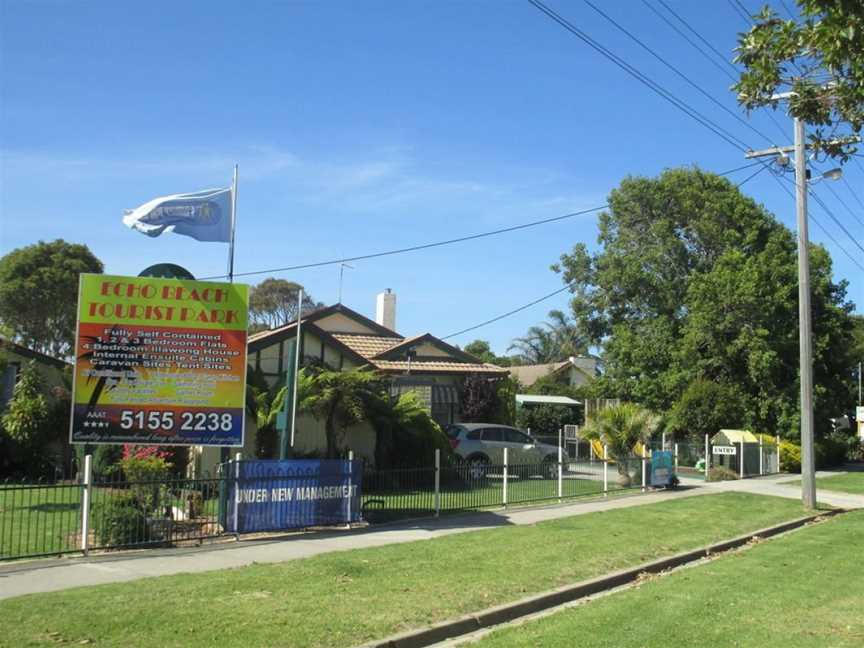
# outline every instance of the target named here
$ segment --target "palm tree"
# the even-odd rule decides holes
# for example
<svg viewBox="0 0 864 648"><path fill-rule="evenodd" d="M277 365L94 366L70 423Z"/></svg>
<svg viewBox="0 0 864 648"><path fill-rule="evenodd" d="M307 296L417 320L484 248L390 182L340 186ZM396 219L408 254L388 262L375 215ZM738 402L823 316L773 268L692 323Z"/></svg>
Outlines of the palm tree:
<svg viewBox="0 0 864 648"><path fill-rule="evenodd" d="M553 310L548 313L549 320L541 325L530 327L525 336L514 339L513 343L508 347L508 351L517 350L517 356L527 364L543 364L557 361L572 356L584 355L588 348L588 340L576 322L564 312L559 310Z"/></svg>
<svg viewBox="0 0 864 648"><path fill-rule="evenodd" d="M287 386L275 386L271 388L263 388L249 385L247 396L247 411L255 418L257 431L256 436L256 455L260 458L271 458L277 455L278 440L275 427L278 414L283 409L287 392Z"/></svg>
<svg viewBox="0 0 864 648"><path fill-rule="evenodd" d="M343 433L349 427L367 419L367 404L381 392L381 379L375 372L364 369L345 371L315 370L306 367L300 374L298 386L298 410L310 412L317 419L324 420L327 445L327 458L337 458L339 451L339 432Z"/></svg>
<svg viewBox="0 0 864 648"><path fill-rule="evenodd" d="M584 428L582 434L587 439L598 439L606 446L611 457L615 460L619 475L619 484L624 487L631 486L632 474L628 467L629 461L632 457L637 443L646 443L659 427L660 419L650 411L630 402L602 409Z"/></svg>

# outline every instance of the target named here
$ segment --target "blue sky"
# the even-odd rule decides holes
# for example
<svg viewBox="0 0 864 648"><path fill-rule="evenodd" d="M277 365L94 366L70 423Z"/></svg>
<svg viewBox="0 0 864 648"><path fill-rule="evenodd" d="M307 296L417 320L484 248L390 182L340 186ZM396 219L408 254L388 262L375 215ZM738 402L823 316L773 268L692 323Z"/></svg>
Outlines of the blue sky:
<svg viewBox="0 0 864 648"><path fill-rule="evenodd" d="M240 164L236 272L301 264L427 242L554 216L601 204L624 175L654 175L668 167L693 164L718 172L744 165L742 154L646 89L524 1L387 1L362 2L3 2L0 32L0 254L41 239L86 242L112 273L133 275L156 261L178 262L200 277L225 273L227 246L168 235L151 240L122 226L121 212L160 195L229 185L233 163ZM372 317L376 292L391 287L398 295L397 326L402 333L447 335L523 304L562 286L549 266L576 242L596 242L595 216L588 215L542 227L422 252L355 263L345 274L343 302ZM695 92L580 1L549 0L550 6L755 148L769 145ZM606 11L735 111L729 80L650 11L641 0L602 2ZM667 2L720 51L730 53L746 23L725 0ZM478 336L490 340L498 353L551 309L566 307L567 296L561 295L522 313L451 341L464 344ZM794 204L766 172L743 187L788 225L794 224ZM303 283L317 299L331 304L337 298L339 267L333 266L276 275ZM836 277L849 280L849 299L864 305L864 275L816 226L812 239L826 243L835 261ZM776 117L787 137L762 112L751 117L753 125L783 145L791 139L791 122L780 112ZM859 243L864 230L830 192L817 189ZM813 213L852 255L856 247L814 204ZM864 199L864 168L853 163L845 170L848 183ZM842 182L833 187L851 208L861 208ZM749 170L731 176L743 181Z"/></svg>

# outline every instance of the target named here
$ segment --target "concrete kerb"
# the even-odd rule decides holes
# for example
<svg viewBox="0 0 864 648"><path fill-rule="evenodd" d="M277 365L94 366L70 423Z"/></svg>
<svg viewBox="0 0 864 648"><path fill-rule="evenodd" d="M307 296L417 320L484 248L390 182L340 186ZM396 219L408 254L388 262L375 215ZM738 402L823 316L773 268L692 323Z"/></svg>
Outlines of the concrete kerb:
<svg viewBox="0 0 864 648"><path fill-rule="evenodd" d="M820 519L844 513L844 509L831 509L742 535L735 538L677 554L599 577L527 597L518 601L493 607L479 612L436 624L428 627L409 631L363 644L356 648L421 648L512 621L632 583L645 573L656 574L691 563L746 545L756 538L762 539L772 537L804 526Z"/></svg>

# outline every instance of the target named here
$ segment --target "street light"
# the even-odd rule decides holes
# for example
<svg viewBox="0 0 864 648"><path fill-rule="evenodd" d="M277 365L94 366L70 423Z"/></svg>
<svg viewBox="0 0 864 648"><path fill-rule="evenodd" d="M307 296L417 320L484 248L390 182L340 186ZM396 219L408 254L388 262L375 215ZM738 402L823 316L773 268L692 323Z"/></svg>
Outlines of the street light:
<svg viewBox="0 0 864 648"><path fill-rule="evenodd" d="M824 180L830 180L835 181L840 179L843 173L841 168L835 168L823 173L819 176L815 178L809 178L809 170L808 173L808 178L810 185L815 184Z"/></svg>

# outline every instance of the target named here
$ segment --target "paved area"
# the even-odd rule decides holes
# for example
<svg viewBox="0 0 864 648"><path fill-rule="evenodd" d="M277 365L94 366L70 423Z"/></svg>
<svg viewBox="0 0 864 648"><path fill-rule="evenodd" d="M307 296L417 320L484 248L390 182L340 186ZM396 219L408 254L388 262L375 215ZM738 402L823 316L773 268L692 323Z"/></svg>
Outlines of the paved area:
<svg viewBox="0 0 864 648"><path fill-rule="evenodd" d="M793 499L801 499L801 488L796 482L800 481L800 475L775 475L741 480L705 483L701 480L685 478L681 482L686 485L699 485L712 491L733 491L775 496ZM857 495L822 489L817 489L817 496L818 502L841 508L851 509L864 508L864 495ZM841 471L817 471L816 478L846 474Z"/></svg>
<svg viewBox="0 0 864 648"><path fill-rule="evenodd" d="M799 480L798 476L783 475L736 481L706 483L684 477L681 490L539 507L477 512L377 526L365 529L291 534L276 539L250 540L185 549L170 549L97 555L87 558L70 558L12 563L0 566L0 599L42 592L56 591L76 587L128 581L149 577L216 570L246 566L255 563L269 563L309 557L323 553L421 540L489 528L526 524L602 511L650 504L668 500L727 491L745 492L799 499L800 489L787 484ZM843 508L864 508L864 496L819 490L819 502ZM839 473L816 473L822 477Z"/></svg>
<svg viewBox="0 0 864 648"><path fill-rule="evenodd" d="M279 562L313 556L322 553L414 541L502 526L534 524L541 521L587 514L593 512L645 505L668 500L711 493L709 489L695 487L677 490L550 506L479 512L418 520L351 531L332 531L317 533L291 534L278 539L252 540L187 549L150 550L132 553L95 555L88 558L71 558L11 563L0 567L0 599L42 592L56 591L76 587L134 580L147 577L235 568L257 563Z"/></svg>

